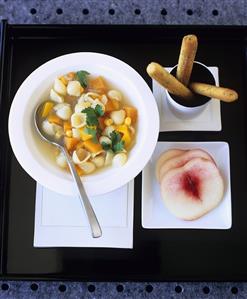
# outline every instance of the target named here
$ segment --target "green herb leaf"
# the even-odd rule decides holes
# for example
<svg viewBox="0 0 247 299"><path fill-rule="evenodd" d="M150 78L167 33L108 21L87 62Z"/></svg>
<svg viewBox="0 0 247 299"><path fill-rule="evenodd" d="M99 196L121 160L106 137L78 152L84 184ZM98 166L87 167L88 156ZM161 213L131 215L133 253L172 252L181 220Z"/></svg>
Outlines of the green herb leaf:
<svg viewBox="0 0 247 299"><path fill-rule="evenodd" d="M101 105L97 104L95 108L95 112L98 117L105 115L104 114L104 112Z"/></svg>
<svg viewBox="0 0 247 299"><path fill-rule="evenodd" d="M86 127L85 129L84 127L84 132L87 134L92 135L92 139L94 143L98 143L97 132L97 130L93 128Z"/></svg>
<svg viewBox="0 0 247 299"><path fill-rule="evenodd" d="M115 153L118 152L122 151L124 148L124 141L121 140L121 134L115 131L113 131L110 135L112 142L112 149Z"/></svg>
<svg viewBox="0 0 247 299"><path fill-rule="evenodd" d="M97 135L100 136L102 135L102 129L99 127L97 127Z"/></svg>
<svg viewBox="0 0 247 299"><path fill-rule="evenodd" d="M106 151L110 149L111 149L111 144L105 143L107 142L102 142L101 144L103 149Z"/></svg>
<svg viewBox="0 0 247 299"><path fill-rule="evenodd" d="M98 119L94 109L90 107L88 107L81 111L82 113L86 113L87 116L86 121L87 125L90 126L98 126Z"/></svg>
<svg viewBox="0 0 247 299"><path fill-rule="evenodd" d="M112 139L112 144L115 144L119 142L120 140L121 142L121 137L120 133L119 133L115 131L113 131L110 135L111 141Z"/></svg>
<svg viewBox="0 0 247 299"><path fill-rule="evenodd" d="M116 142L118 143L113 144L112 148L115 153L120 152L124 149L124 141L120 140L122 141Z"/></svg>
<svg viewBox="0 0 247 299"><path fill-rule="evenodd" d="M77 79L80 83L82 87L86 88L87 86L87 76L91 73L86 72L88 71L81 70L81 71L76 72L76 77Z"/></svg>

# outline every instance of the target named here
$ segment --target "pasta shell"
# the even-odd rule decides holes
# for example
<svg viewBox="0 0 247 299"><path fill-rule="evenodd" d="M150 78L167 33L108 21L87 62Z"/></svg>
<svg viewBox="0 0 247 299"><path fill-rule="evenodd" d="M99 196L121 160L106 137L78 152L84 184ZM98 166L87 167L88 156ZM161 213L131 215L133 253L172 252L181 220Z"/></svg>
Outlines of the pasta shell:
<svg viewBox="0 0 247 299"><path fill-rule="evenodd" d="M103 111L105 111L105 107L101 101L97 99L96 99L92 101L91 106L94 110L97 105L101 106Z"/></svg>
<svg viewBox="0 0 247 299"><path fill-rule="evenodd" d="M85 162L79 165L79 166L84 172L84 173L88 174L93 172L94 170L95 172L96 167L94 163L90 162Z"/></svg>
<svg viewBox="0 0 247 299"><path fill-rule="evenodd" d="M72 96L78 96L76 97L80 96L81 92L81 85L79 81L69 81L67 87L67 93Z"/></svg>
<svg viewBox="0 0 247 299"><path fill-rule="evenodd" d="M81 134L80 129L74 128L72 128L72 136L75 138L80 139L81 138Z"/></svg>
<svg viewBox="0 0 247 299"><path fill-rule="evenodd" d="M58 103L62 103L64 102L64 98L55 92L54 89L51 89L50 92L50 99L55 102Z"/></svg>
<svg viewBox="0 0 247 299"><path fill-rule="evenodd" d="M116 154L113 158L112 162L113 166L118 167L123 166L127 161L127 155L124 153L120 153Z"/></svg>
<svg viewBox="0 0 247 299"><path fill-rule="evenodd" d="M53 125L55 133L55 137L56 139L60 139L64 134L63 128L61 126L54 124Z"/></svg>
<svg viewBox="0 0 247 299"><path fill-rule="evenodd" d="M75 111L75 113L81 113L82 111L83 110L91 106L92 105L88 102L81 102L76 104L74 109Z"/></svg>
<svg viewBox="0 0 247 299"><path fill-rule="evenodd" d="M112 151L110 150L106 152L105 162L104 165L107 166L112 164L112 162L114 155Z"/></svg>
<svg viewBox="0 0 247 299"><path fill-rule="evenodd" d="M67 90L65 85L60 79L56 78L54 82L54 86L53 87L56 92L62 95L66 95Z"/></svg>
<svg viewBox="0 0 247 299"><path fill-rule="evenodd" d="M114 123L114 124L119 125L123 124L124 120L125 120L126 112L122 109L123 110L119 110L111 112L110 116Z"/></svg>
<svg viewBox="0 0 247 299"><path fill-rule="evenodd" d="M80 128L86 125L86 114L84 113L74 113L73 115L72 113L71 119L71 123L72 127L76 128Z"/></svg>
<svg viewBox="0 0 247 299"><path fill-rule="evenodd" d="M108 99L106 95L104 95L101 97L101 101L105 106L107 103Z"/></svg>
<svg viewBox="0 0 247 299"><path fill-rule="evenodd" d="M96 166L98 168L103 167L105 162L105 159L103 155L101 155L94 157L92 160L92 161Z"/></svg>
<svg viewBox="0 0 247 299"><path fill-rule="evenodd" d="M67 161L63 153L61 152L56 158L56 162L58 166L62 168L66 168L67 166Z"/></svg>
<svg viewBox="0 0 247 299"><path fill-rule="evenodd" d="M81 94L83 95L79 98L78 103L84 102L88 102L92 103L94 100L95 99L100 97L101 96L97 93L92 92L88 92L88 93Z"/></svg>
<svg viewBox="0 0 247 299"><path fill-rule="evenodd" d="M102 145L102 143L111 144L112 142L110 138L106 136L101 136L99 139L99 141Z"/></svg>
<svg viewBox="0 0 247 299"><path fill-rule="evenodd" d="M110 138L111 137L111 133L115 130L115 127L111 125L112 126L108 126L103 130L102 135L106 136Z"/></svg>
<svg viewBox="0 0 247 299"><path fill-rule="evenodd" d="M91 157L95 157L101 154L102 153L104 153L104 150L103 149L95 153L90 154L93 156Z"/></svg>
<svg viewBox="0 0 247 299"><path fill-rule="evenodd" d="M91 156L90 153L82 148L78 148L80 149L75 150L72 155L72 159L74 163L79 165L87 161L90 157Z"/></svg>
<svg viewBox="0 0 247 299"><path fill-rule="evenodd" d="M72 110L69 104L57 104L62 106L58 109L56 111L57 116L64 120L66 120L70 119L70 118L72 114Z"/></svg>
<svg viewBox="0 0 247 299"><path fill-rule="evenodd" d="M56 132L55 133L55 129L54 124L50 123L48 120L44 120L42 123L42 129L44 132L46 134L50 136L54 136Z"/></svg>
<svg viewBox="0 0 247 299"><path fill-rule="evenodd" d="M123 98L121 93L119 91L115 90L110 90L107 94L107 96L111 99L117 100L118 101L122 101L122 97Z"/></svg>

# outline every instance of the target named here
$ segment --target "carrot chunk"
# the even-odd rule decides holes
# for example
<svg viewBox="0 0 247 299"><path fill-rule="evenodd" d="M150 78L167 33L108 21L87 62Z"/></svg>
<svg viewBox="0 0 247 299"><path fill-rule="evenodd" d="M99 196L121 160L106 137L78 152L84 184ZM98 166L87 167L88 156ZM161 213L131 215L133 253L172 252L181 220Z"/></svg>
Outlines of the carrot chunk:
<svg viewBox="0 0 247 299"><path fill-rule="evenodd" d="M66 147L68 150L69 151L73 151L76 147L76 146L79 142L80 141L76 138L70 137L65 136L64 138L64 142Z"/></svg>
<svg viewBox="0 0 247 299"><path fill-rule="evenodd" d="M96 153L102 150L102 147L100 143L94 143L91 139L86 141L85 140L84 145L85 149L92 153Z"/></svg>
<svg viewBox="0 0 247 299"><path fill-rule="evenodd" d="M126 116L131 118L132 123L135 123L137 119L137 109L133 107L129 106L126 106L122 108L125 110L126 114Z"/></svg>

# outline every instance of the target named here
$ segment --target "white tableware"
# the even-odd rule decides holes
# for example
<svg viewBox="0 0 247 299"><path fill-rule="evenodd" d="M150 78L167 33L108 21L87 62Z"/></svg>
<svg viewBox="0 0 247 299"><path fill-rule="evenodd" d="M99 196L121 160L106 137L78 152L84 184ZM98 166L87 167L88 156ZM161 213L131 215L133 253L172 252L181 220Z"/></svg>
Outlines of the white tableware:
<svg viewBox="0 0 247 299"><path fill-rule="evenodd" d="M142 225L144 228L155 229L230 229L232 224L231 201L230 163L229 148L228 143L224 142L158 142L155 150L149 162L143 170L142 185ZM216 208L200 218L193 221L186 221L178 219L169 212L165 206L161 197L160 191L160 187L155 177L155 165L157 160L161 153L172 148L183 149L188 149L199 148L208 152L214 159L220 171L223 178L225 187L223 200Z"/></svg>

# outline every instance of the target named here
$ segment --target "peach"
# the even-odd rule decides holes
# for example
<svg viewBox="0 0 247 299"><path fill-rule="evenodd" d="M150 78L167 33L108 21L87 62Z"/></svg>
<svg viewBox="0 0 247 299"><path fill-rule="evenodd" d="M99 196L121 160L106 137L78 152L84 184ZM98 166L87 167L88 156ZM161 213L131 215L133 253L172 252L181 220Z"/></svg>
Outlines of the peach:
<svg viewBox="0 0 247 299"><path fill-rule="evenodd" d="M189 161L194 158L203 158L209 160L214 163L215 163L213 159L208 153L201 149L192 149L194 150L189 150L180 155L176 157L176 156L164 162L160 168L159 175L159 181L161 181L163 176L170 170L174 168L180 167L187 163Z"/></svg>
<svg viewBox="0 0 247 299"><path fill-rule="evenodd" d="M156 163L155 172L156 178L159 182L160 180L159 174L160 170L160 169L164 163L170 159L178 156L184 153L185 151L186 150L175 149L171 149L162 153L159 157Z"/></svg>
<svg viewBox="0 0 247 299"><path fill-rule="evenodd" d="M165 205L170 212L177 217L184 220L193 220L199 218L213 209L221 202L224 192L224 184L220 173L215 163L211 160L199 157L190 159L189 162L185 163L181 166L168 170L162 177L161 182L161 194Z"/></svg>

